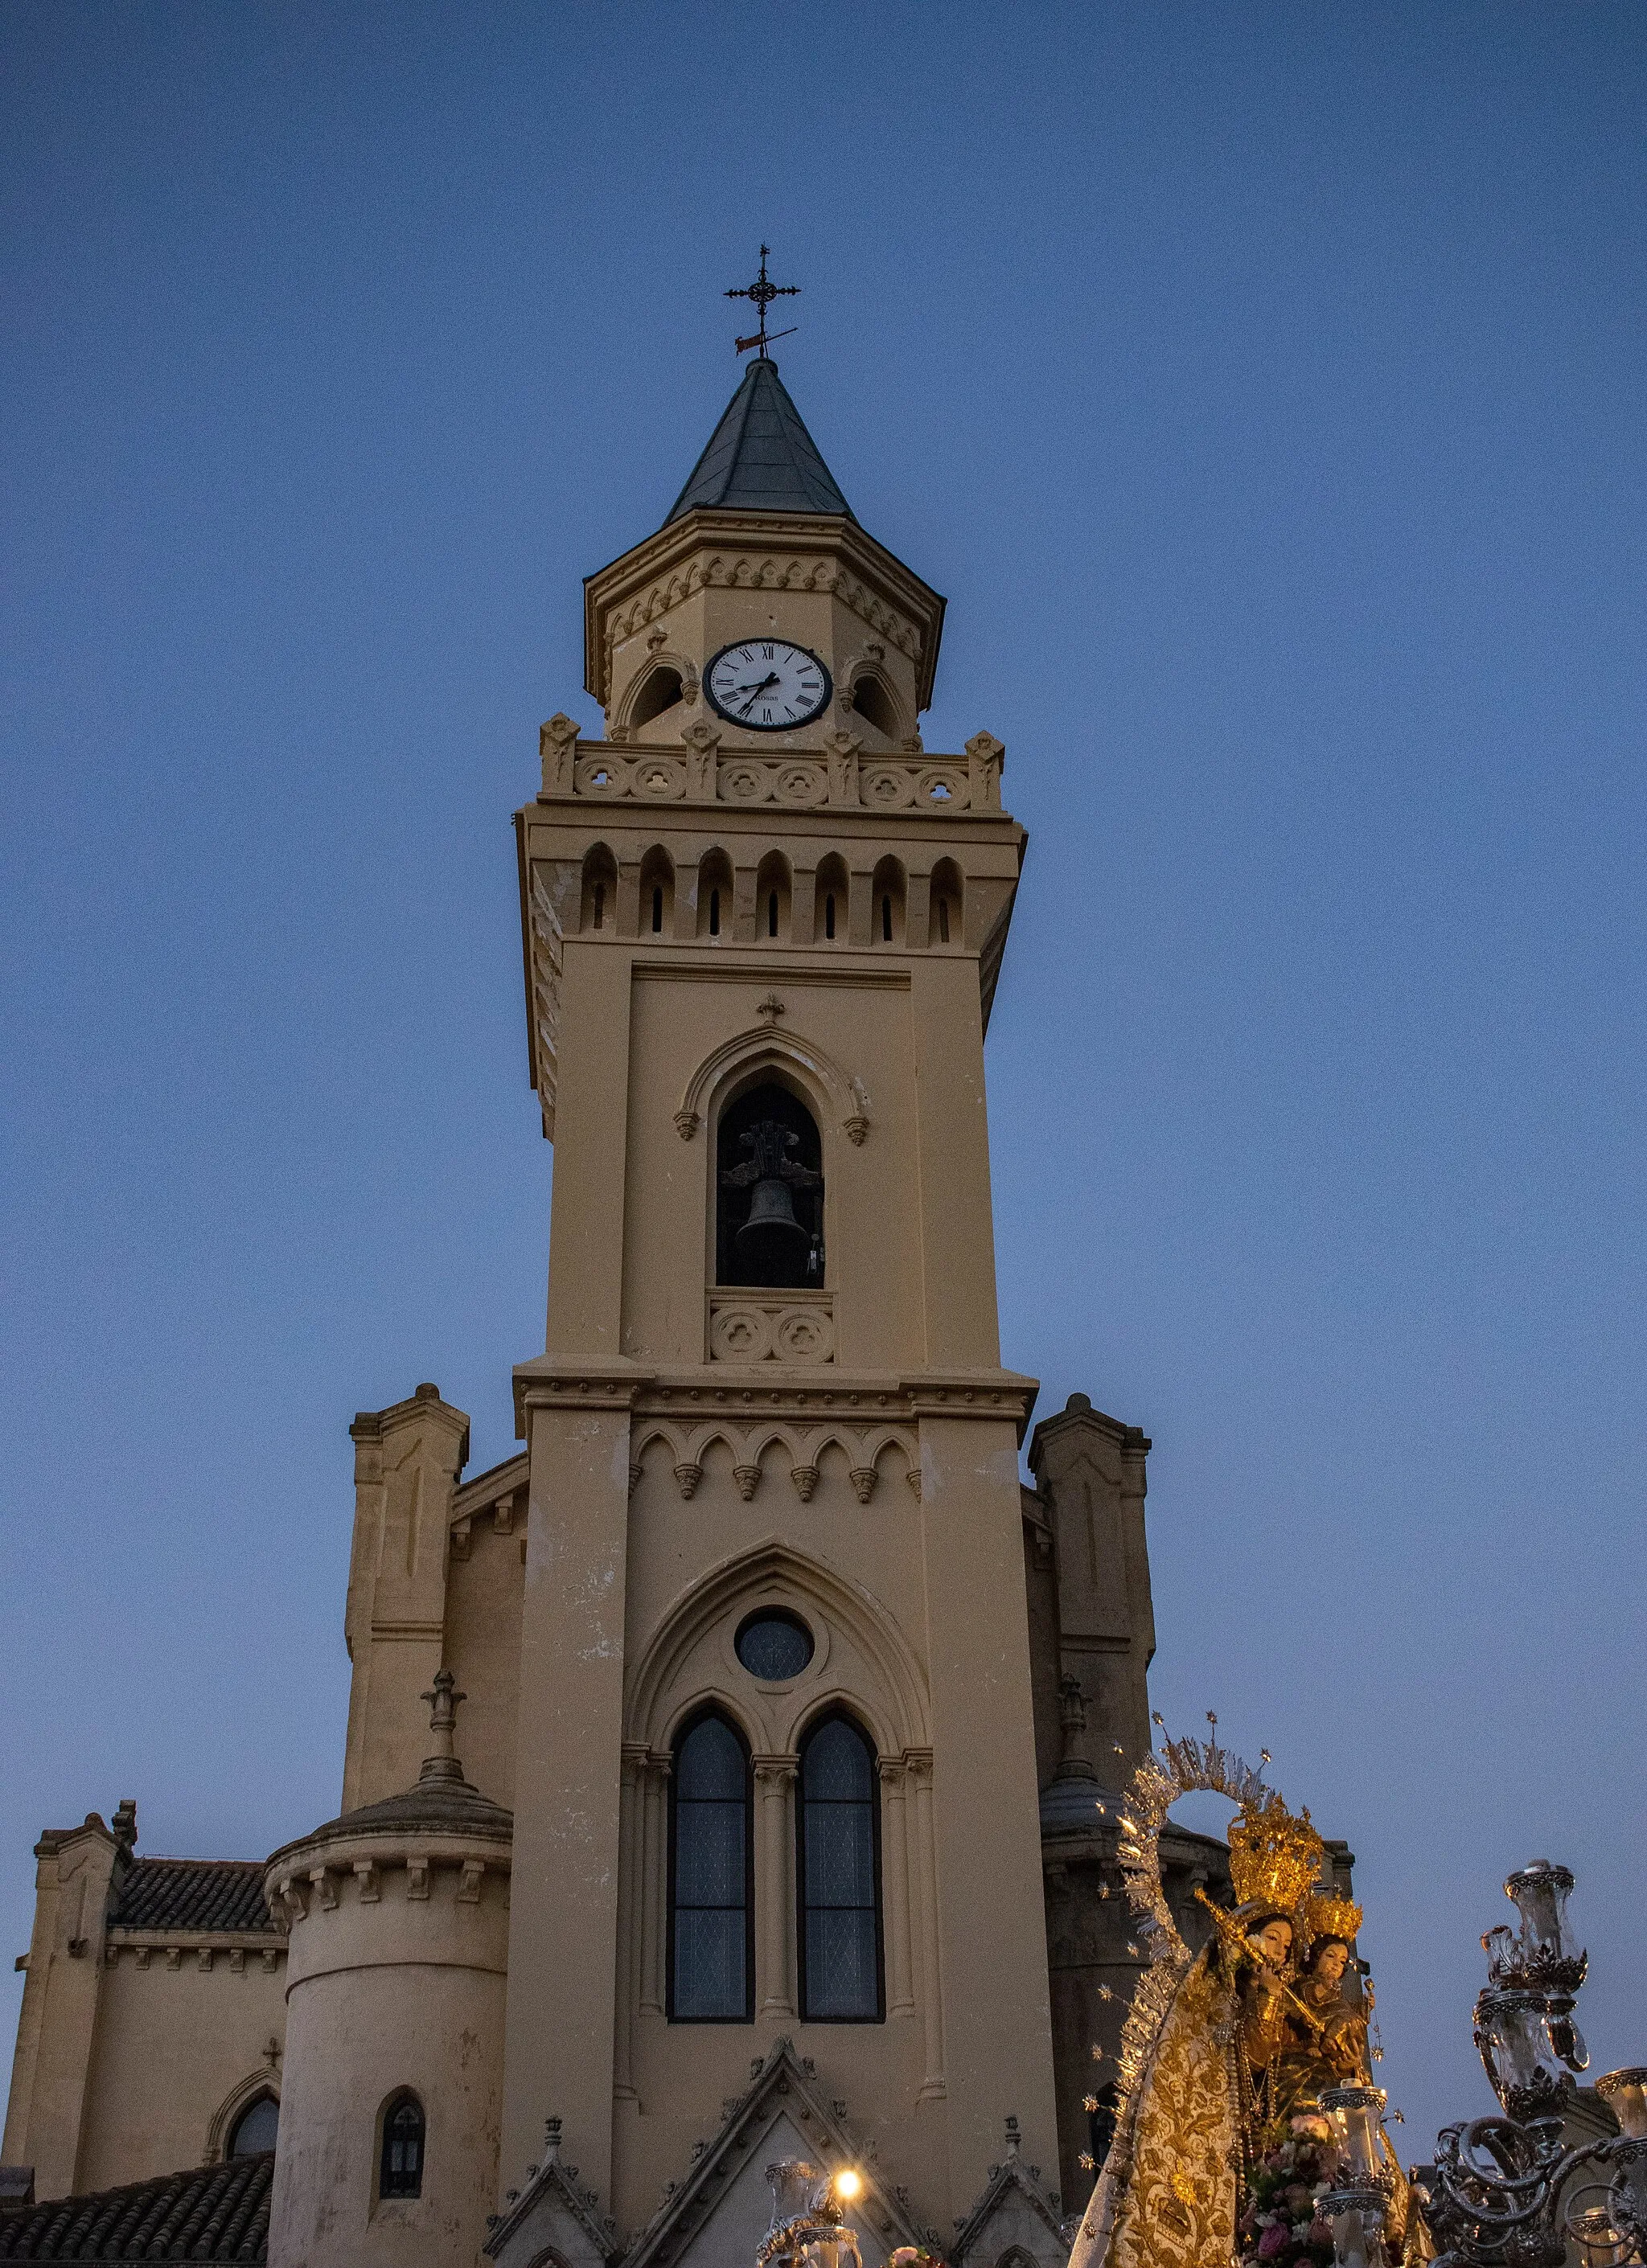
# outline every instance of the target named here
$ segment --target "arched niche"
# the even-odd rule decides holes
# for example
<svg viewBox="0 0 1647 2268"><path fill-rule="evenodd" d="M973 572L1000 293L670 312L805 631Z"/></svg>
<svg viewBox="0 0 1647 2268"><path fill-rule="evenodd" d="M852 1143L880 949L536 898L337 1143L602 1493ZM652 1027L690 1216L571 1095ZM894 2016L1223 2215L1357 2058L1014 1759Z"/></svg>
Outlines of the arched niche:
<svg viewBox="0 0 1647 2268"><path fill-rule="evenodd" d="M691 1140L713 1101L716 1111L767 1070L793 1084L823 1125L826 1120L838 1125L856 1146L865 1142L870 1125L868 1099L860 1081L850 1076L831 1055L800 1035L761 1027L735 1035L706 1055L688 1079L674 1119L683 1140Z"/></svg>
<svg viewBox="0 0 1647 2268"><path fill-rule="evenodd" d="M721 1286L821 1287L824 1281L824 1191L822 1139L816 1118L793 1079L767 1069L756 1071L721 1100L715 1115L715 1283Z"/></svg>

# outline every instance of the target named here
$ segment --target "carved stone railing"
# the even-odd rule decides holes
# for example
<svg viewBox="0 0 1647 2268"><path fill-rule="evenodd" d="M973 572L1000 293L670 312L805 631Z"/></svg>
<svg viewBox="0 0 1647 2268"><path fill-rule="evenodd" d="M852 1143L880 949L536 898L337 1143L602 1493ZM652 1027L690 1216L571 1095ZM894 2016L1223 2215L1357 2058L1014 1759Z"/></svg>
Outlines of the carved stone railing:
<svg viewBox="0 0 1647 2268"><path fill-rule="evenodd" d="M542 727L543 795L653 803L685 802L928 811L942 815L970 810L1000 811L1003 744L986 733L973 735L960 756L904 752L865 755L858 736L838 730L816 751L723 750L719 732L701 720L688 728L681 745L653 748L581 740L574 720L559 714Z"/></svg>
<svg viewBox="0 0 1647 2268"><path fill-rule="evenodd" d="M832 1295L824 1291L794 1290L769 1292L727 1289L709 1293L708 1339L711 1360L746 1365L771 1361L787 1366L812 1366L834 1361L835 1338Z"/></svg>

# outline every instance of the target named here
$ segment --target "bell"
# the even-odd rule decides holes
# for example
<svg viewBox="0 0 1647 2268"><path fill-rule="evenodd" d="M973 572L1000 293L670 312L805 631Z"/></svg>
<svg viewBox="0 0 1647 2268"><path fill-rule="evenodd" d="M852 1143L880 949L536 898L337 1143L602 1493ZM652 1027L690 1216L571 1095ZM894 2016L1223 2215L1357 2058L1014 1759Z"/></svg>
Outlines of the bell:
<svg viewBox="0 0 1647 2268"><path fill-rule="evenodd" d="M774 1177L757 1180L752 1190L750 1213L733 1240L740 1263L759 1281L779 1283L801 1281L809 1247L809 1233L795 1217L790 1186L786 1180Z"/></svg>

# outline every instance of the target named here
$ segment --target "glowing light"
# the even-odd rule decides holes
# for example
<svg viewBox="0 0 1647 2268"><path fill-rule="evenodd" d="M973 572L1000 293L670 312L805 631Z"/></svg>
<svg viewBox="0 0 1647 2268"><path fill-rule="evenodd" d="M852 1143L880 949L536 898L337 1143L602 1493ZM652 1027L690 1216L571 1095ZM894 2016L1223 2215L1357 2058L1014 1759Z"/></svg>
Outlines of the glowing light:
<svg viewBox="0 0 1647 2268"><path fill-rule="evenodd" d="M859 2195L862 2187L861 2176L854 2169L847 2167L836 2175L834 2184L837 2194L843 2200L851 2200Z"/></svg>

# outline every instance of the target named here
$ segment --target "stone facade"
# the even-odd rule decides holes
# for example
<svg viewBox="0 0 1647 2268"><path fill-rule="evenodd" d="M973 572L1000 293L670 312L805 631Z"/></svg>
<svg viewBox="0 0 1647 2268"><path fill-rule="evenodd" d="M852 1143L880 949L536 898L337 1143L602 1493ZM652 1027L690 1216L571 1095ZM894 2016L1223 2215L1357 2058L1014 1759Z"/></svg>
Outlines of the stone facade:
<svg viewBox="0 0 1647 2268"><path fill-rule="evenodd" d="M744 2263L765 2220L764 2164L785 2153L860 2166L864 2268L926 2235L956 2259L1060 2265L1095 2140L1093 2095L1136 1968L1116 1889L1112 1793L1150 1742L1146 1677L1154 1642L1144 1514L1146 1439L1077 1397L1025 1440L1036 1387L999 1359L982 1045L1026 839L1001 803L1002 744L984 732L948 756L922 747L943 602L845 512L797 506L779 479L763 501L690 507L586 585L587 679L604 735L559 715L543 728L541 787L517 819L531 1076L556 1152L545 1351L513 1373L521 1454L466 1480L468 1421L431 1387L354 1423L356 1519L344 1628L353 1668L340 1816L266 1862L248 1926L123 1924L136 1816L47 1836L4 2148L47 2198L146 2178L222 2154L260 2093L280 2098L269 2252L279 2268L469 2264ZM747 1763L747 1881L721 1897L748 1933L748 2006L714 2021L677 2014L681 1743L711 1712ZM815 2013L806 1962L835 1925L807 1867L809 1741L841 1719L872 1762L874 1994L851 2021ZM815 1219L803 1279L722 1281L734 1127L765 1094L812 1145ZM705 685L717 652L789 639L828 671L827 704L794 729L760 731L712 706ZM807 1659L779 1675L746 1667L738 1634L764 1613L805 1634ZM1222 1845L1185 1835L1169 1851L1176 1888L1224 1881ZM778 399L771 364L755 365L728 414L734 451ZM397 2192L389 2124L416 2102L418 2193Z"/></svg>

